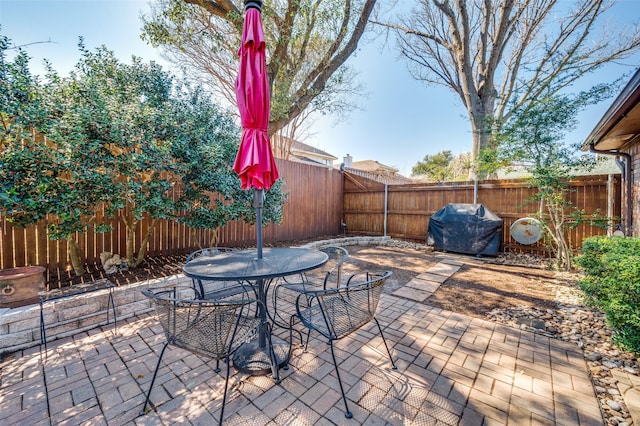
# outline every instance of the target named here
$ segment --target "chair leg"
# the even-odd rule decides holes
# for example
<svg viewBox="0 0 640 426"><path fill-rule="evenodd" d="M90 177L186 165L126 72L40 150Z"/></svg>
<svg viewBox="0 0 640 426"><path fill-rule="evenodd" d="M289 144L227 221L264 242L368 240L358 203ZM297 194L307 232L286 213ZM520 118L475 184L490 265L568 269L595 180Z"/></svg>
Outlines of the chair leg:
<svg viewBox="0 0 640 426"><path fill-rule="evenodd" d="M279 327L283 328L287 328L286 325L286 319L282 317L278 309L279 291L280 285L276 284L272 292L273 315L270 314L270 318L273 323Z"/></svg>
<svg viewBox="0 0 640 426"><path fill-rule="evenodd" d="M342 396L345 406L345 417L349 419L353 417L353 416L348 407L347 401L342 383L334 351L333 341L331 339L329 342L332 356L336 373L338 380Z"/></svg>
<svg viewBox="0 0 640 426"><path fill-rule="evenodd" d="M294 331L298 334L300 341L299 347L300 346L302 346L304 342L303 336L302 332L295 327L296 321L298 319L297 315L293 315L290 317L288 329L290 333L290 346L293 345L293 339L292 334Z"/></svg>
<svg viewBox="0 0 640 426"><path fill-rule="evenodd" d="M385 337L381 327L377 319L374 316L374 320L377 326L388 354L393 368L395 370L397 370L397 367L394 362L388 345Z"/></svg>
<svg viewBox="0 0 640 426"><path fill-rule="evenodd" d="M169 344L168 340L164 345L159 357L153 376L149 389L147 393L144 405L142 410L139 415L145 415L146 413L146 409L149 402L151 392L159 369L160 363L165 351Z"/></svg>
<svg viewBox="0 0 640 426"><path fill-rule="evenodd" d="M307 335L307 340L306 344L305 344L302 332L294 327L295 325L295 321L297 317L294 315L290 318L289 325L289 350L288 354L287 359L290 360L293 352L293 334L294 330L298 335L300 340L300 347L303 347L304 353L307 350L308 342L310 334L310 330L308 330ZM289 368L287 366L285 369Z"/></svg>
<svg viewBox="0 0 640 426"><path fill-rule="evenodd" d="M307 352L308 348L308 344L310 339L311 330L309 329L308 328L306 339L303 346L304 346L304 352ZM302 339L301 337L301 341L302 343Z"/></svg>
<svg viewBox="0 0 640 426"><path fill-rule="evenodd" d="M280 289L281 285L276 285L272 292L272 297L273 313L268 311L269 317L274 325L284 329L291 328L287 326L287 321L285 317L279 312L278 307L278 301L282 299L287 296L279 296ZM302 341L302 335L300 331L296 330L296 331L300 336L301 343Z"/></svg>
<svg viewBox="0 0 640 426"><path fill-rule="evenodd" d="M225 386L224 389L222 404L219 421L219 426L222 426L225 406L228 387L228 383L230 372L230 362L229 355L227 355L226 360L227 367L226 370Z"/></svg>
<svg viewBox="0 0 640 426"><path fill-rule="evenodd" d="M300 341L300 346L303 346L304 342L304 339L301 331L295 328L294 328L296 316L294 315L290 318L289 325L289 326L284 328L288 328L290 332L290 339L291 345L293 341L292 338L292 332L294 331L298 334Z"/></svg>
<svg viewBox="0 0 640 426"><path fill-rule="evenodd" d="M295 320L295 316L291 316L293 317L290 317L289 326L289 349L288 353L287 358L290 362L293 350L293 333Z"/></svg>

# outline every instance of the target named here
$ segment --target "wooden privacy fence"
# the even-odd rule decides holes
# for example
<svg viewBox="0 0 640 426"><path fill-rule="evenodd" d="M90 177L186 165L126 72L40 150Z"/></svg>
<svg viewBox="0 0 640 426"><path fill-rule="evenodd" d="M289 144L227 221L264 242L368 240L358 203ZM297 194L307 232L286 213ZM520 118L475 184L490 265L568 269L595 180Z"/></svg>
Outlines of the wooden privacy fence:
<svg viewBox="0 0 640 426"><path fill-rule="evenodd" d="M430 217L448 203L474 203L474 182L468 182L392 185L386 185L351 174L345 174L344 185L344 220L348 234L386 235L396 238L425 242ZM477 185L477 202L488 208L504 221L502 233L502 251L540 252L545 250L541 243L529 246L520 245L510 237L510 227L517 219L533 215L538 210L538 204L530 201L537 189L529 187L527 180L484 180ZM579 177L571 183L570 200L576 208L590 214L598 211L603 215L616 218L620 218L621 192L619 175L596 175ZM580 247L584 238L596 235L607 234L605 230L585 223L572 230L569 237L573 248Z"/></svg>
<svg viewBox="0 0 640 426"><path fill-rule="evenodd" d="M325 235L335 235L341 231L342 209L342 177L339 170L276 159L280 174L285 182L284 191L289 194L283 210L283 219L280 225L269 224L263 231L264 242L291 241L307 239ZM46 220L25 229L11 226L3 216L0 220L0 269L30 265L43 265L51 270L56 268L71 269L66 241L54 241L47 239ZM162 220L157 222L148 246L148 256L175 255L188 253L198 248L198 241L202 244L210 239L210 231L197 231L194 236L187 226L172 221ZM109 233L97 233L91 232L75 235L87 263L99 262L100 252L110 252L125 255L125 227L123 222L117 218L111 221L114 230ZM243 246L256 245L255 226L235 221L220 229L218 246ZM137 248L151 223L146 219L139 224L136 236ZM179 189L175 189L174 196L178 196ZM98 212L99 217L105 212Z"/></svg>
<svg viewBox="0 0 640 426"><path fill-rule="evenodd" d="M263 232L264 242L294 241L341 233L345 222L347 233L353 235L386 235L396 238L424 242L430 216L448 203L473 203L475 189L473 183L385 185L368 179L333 169L277 159L280 174L284 181L288 199L284 206L282 225L268 225ZM0 269L30 265L40 265L53 269L57 268L70 269L66 241L49 241L45 221L25 229L15 227L0 217ZM505 251L539 252L545 249L541 245L523 246L512 240L509 231L511 224L519 218L532 215L538 208L527 201L535 192L525 180L482 181L477 188L478 200L504 220L501 248ZM590 214L598 210L604 215L620 217L620 179L618 175L581 176L572 183L571 200L576 207ZM199 231L194 234L184 225L164 220L157 223L148 247L148 256L185 254L196 249L210 239L210 231ZM91 232L76 236L87 263L99 262L99 254L105 251L125 255L125 231L123 222L115 218L112 232L103 234ZM255 246L255 226L233 221L220 231L218 245L223 246ZM584 238L605 233L602 229L584 223L569 233L572 247L580 247ZM144 220L139 226L136 237L139 245L150 224L150 220Z"/></svg>

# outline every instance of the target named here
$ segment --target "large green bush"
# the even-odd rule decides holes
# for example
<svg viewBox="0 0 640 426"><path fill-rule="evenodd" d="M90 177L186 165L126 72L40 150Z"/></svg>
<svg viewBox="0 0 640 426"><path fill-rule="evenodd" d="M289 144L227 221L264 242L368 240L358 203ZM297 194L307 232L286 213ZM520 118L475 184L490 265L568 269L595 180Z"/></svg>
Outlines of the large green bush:
<svg viewBox="0 0 640 426"><path fill-rule="evenodd" d="M615 332L614 338L619 347L640 354L640 238L598 237L593 237L585 240L582 249L582 254L577 260L579 265L583 267L585 276L580 282L580 286L585 292L590 302L602 309L606 313L607 320Z"/></svg>
<svg viewBox="0 0 640 426"><path fill-rule="evenodd" d="M59 76L49 64L42 82L30 73L28 55L22 49L9 61L7 53L13 45L8 38L0 34L0 215L15 225L24 227L46 220L48 238L67 241L71 263L77 276L85 274L79 240L86 231L109 232L110 220L117 218L123 222L127 266L136 268L143 260L157 220L178 220L195 229L217 230L233 220L255 223L256 215L251 203L253 192L242 190L239 177L232 168L240 139L240 130L229 115L202 89L177 79L153 62L147 64L132 56L132 64L121 63L105 45L90 53L80 42L81 59L68 77ZM286 194L282 192L284 182L280 180L266 194L262 219L263 224L280 223ZM144 219L151 224L144 231L138 228ZM179 188L182 192L174 199Z"/></svg>

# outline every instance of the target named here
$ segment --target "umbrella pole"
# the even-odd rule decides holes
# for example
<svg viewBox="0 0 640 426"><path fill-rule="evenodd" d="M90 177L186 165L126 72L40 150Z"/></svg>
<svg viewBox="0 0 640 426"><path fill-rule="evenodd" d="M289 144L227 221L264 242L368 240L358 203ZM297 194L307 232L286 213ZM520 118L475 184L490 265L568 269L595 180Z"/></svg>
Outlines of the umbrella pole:
<svg viewBox="0 0 640 426"><path fill-rule="evenodd" d="M256 233L257 255L257 259L259 260L263 258L262 247L263 244L262 239L262 211L264 196L264 189L258 189L254 188L254 193L253 206L256 212ZM263 350L266 346L266 332L265 328L266 320L266 315L265 306L261 306L260 310L260 314L262 321L262 325L259 331L258 347ZM264 280L260 279L258 282L259 299L264 301L267 298L264 290Z"/></svg>
<svg viewBox="0 0 640 426"><path fill-rule="evenodd" d="M262 210L264 199L264 189L254 189L254 195L253 206L256 212L256 227L257 259L263 259L262 248L263 244L262 237Z"/></svg>

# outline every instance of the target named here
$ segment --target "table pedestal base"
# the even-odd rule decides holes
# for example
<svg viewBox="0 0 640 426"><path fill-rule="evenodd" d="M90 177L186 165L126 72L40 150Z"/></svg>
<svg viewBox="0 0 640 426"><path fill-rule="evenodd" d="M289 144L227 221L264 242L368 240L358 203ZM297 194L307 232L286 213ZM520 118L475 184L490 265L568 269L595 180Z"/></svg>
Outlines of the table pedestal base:
<svg viewBox="0 0 640 426"><path fill-rule="evenodd" d="M258 340L254 340L240 346L233 356L233 363L235 368L243 373L251 375L267 375L272 373L272 365L268 345L263 348L259 348ZM278 369L286 365L288 361L289 344L283 340L276 337L272 337L272 343Z"/></svg>

